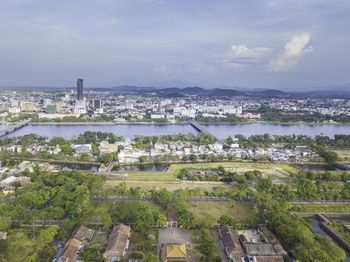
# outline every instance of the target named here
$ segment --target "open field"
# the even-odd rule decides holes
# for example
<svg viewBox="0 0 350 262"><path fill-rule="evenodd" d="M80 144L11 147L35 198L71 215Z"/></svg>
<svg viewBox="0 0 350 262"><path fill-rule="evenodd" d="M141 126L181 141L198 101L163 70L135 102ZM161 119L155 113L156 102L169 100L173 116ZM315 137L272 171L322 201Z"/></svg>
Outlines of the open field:
<svg viewBox="0 0 350 262"><path fill-rule="evenodd" d="M22 229L13 229L15 230L10 230L8 234L8 239L6 240L8 243L8 250L12 251L4 255L8 262L9 261L24 261L25 258L35 252L35 248L38 243L38 239L29 238L24 232Z"/></svg>
<svg viewBox="0 0 350 262"><path fill-rule="evenodd" d="M350 150L337 150L332 152L336 152L341 159L341 161L350 161Z"/></svg>
<svg viewBox="0 0 350 262"><path fill-rule="evenodd" d="M321 212L326 213L350 213L350 205L348 204L313 204L309 203L307 204L293 204L294 210L294 211L299 212L304 212L317 213Z"/></svg>
<svg viewBox="0 0 350 262"><path fill-rule="evenodd" d="M215 202L187 202L187 208L191 211L198 215L203 216L213 215L218 218L223 215L226 214L233 217L239 222L244 223L253 215L255 215L255 211L251 203L246 203L234 202L232 207L232 203L226 202L219 202L221 203Z"/></svg>
<svg viewBox="0 0 350 262"><path fill-rule="evenodd" d="M178 189L199 189L205 191L212 192L216 192L224 190L224 191L232 189L231 185L223 184L210 184L188 183L184 183L180 181L127 181L129 180L123 182L125 182L128 188L131 187L139 187L144 190L157 189L157 190L165 188L169 191L174 191ZM105 189L110 188L118 185L124 181L118 180L107 180L102 188Z"/></svg>
<svg viewBox="0 0 350 262"><path fill-rule="evenodd" d="M109 209L114 203L112 202L93 202L92 205L92 210L89 215L86 222L102 222L102 218L104 214L107 214ZM143 202L148 205L153 209L157 209L161 212L165 214L165 210L158 204L155 203Z"/></svg>
<svg viewBox="0 0 350 262"><path fill-rule="evenodd" d="M283 180L287 178L290 174L294 174L298 172L298 170L286 164L269 164L247 163L240 163L225 162L221 163L205 163L183 164L174 164L170 166L167 172L128 172L128 179L176 179L181 169L187 168L196 169L206 169L217 168L221 166L230 171L235 172L242 174L245 172L255 170L259 170L263 173L263 177L269 177L273 180Z"/></svg>

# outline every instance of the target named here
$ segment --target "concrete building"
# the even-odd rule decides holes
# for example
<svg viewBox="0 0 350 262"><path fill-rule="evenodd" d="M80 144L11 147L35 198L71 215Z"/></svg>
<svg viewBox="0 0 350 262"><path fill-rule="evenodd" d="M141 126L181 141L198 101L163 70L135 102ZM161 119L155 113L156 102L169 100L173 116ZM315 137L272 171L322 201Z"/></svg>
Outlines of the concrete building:
<svg viewBox="0 0 350 262"><path fill-rule="evenodd" d="M46 112L49 114L56 114L57 112L57 106L55 105L47 105Z"/></svg>
<svg viewBox="0 0 350 262"><path fill-rule="evenodd" d="M93 100L93 107L94 109L98 109L102 108L102 100L98 99L94 99L96 100Z"/></svg>
<svg viewBox="0 0 350 262"><path fill-rule="evenodd" d="M21 101L20 105L21 111L26 112L32 112L36 111L36 103L32 102L25 101Z"/></svg>
<svg viewBox="0 0 350 262"><path fill-rule="evenodd" d="M78 79L77 82L77 100L83 100L83 79Z"/></svg>

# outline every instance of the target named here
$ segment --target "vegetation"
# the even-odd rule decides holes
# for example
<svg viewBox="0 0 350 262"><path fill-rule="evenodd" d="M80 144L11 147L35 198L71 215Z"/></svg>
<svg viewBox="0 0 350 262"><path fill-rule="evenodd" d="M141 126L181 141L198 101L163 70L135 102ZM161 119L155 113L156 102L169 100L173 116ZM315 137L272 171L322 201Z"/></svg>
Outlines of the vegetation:
<svg viewBox="0 0 350 262"><path fill-rule="evenodd" d="M273 200L269 194L262 193L256 196L255 200L259 211L259 215L268 221L268 226L277 236L287 250L293 251L293 255L291 252L290 254L302 262L327 261L342 261L345 257L345 252L334 244L328 239L312 233L309 228L309 224L301 218L293 216L290 212L291 206L284 202Z"/></svg>

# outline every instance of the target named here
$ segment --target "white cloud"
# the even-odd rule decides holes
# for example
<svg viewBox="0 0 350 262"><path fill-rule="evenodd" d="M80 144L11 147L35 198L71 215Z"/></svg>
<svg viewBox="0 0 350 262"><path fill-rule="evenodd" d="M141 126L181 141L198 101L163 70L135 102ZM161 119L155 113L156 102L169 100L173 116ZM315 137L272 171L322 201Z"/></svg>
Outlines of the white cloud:
<svg viewBox="0 0 350 262"><path fill-rule="evenodd" d="M241 44L242 45L232 45L231 47L231 51L229 55L229 60L228 62L235 64L255 64L264 62L270 55L272 51L272 49L271 48L263 47L258 47L250 49L246 46Z"/></svg>
<svg viewBox="0 0 350 262"><path fill-rule="evenodd" d="M288 71L294 68L297 64L299 58L305 54L313 51L313 47L306 47L310 40L310 37L308 33L301 33L303 34L293 36L290 41L285 44L283 52L277 55L270 60L269 68L273 71L280 72L284 71Z"/></svg>

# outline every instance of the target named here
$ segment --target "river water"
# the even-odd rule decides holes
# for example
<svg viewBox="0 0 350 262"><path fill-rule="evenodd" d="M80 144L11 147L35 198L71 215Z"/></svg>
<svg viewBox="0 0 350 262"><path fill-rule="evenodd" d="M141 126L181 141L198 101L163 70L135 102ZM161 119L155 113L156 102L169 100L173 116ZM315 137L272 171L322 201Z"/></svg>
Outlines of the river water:
<svg viewBox="0 0 350 262"><path fill-rule="evenodd" d="M54 136L60 136L68 138L84 133L86 131L91 131L112 132L117 135L132 138L137 135L151 136L156 135L177 134L181 133L185 134L190 133L199 133L190 124L180 125L129 125L125 124L121 125L116 125L28 125L8 135L10 137L27 135L25 134L35 133L39 135L46 136L50 138ZM206 129L219 138L223 139L231 135L232 137L237 134L241 134L247 136L258 134L283 135L300 134L314 137L317 135L324 135L332 137L337 134L350 134L350 126L344 125L287 125L273 124L255 123L253 124L241 124L233 125L229 124L215 125L203 125ZM2 130L1 125L0 130Z"/></svg>

